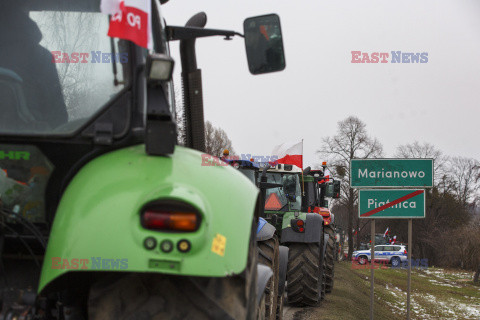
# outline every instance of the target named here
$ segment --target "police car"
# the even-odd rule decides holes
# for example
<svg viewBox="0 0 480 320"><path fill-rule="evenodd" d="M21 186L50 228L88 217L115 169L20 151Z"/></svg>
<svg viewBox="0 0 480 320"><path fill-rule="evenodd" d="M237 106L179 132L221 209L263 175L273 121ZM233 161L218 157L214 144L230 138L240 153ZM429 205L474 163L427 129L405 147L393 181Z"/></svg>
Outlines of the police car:
<svg viewBox="0 0 480 320"><path fill-rule="evenodd" d="M375 247L375 261L387 263L391 263L393 267L399 267L402 263L407 261L407 250L405 245L379 245ZM371 250L361 250L359 251L354 251L352 257L353 261L358 261L358 263L363 265L371 260Z"/></svg>

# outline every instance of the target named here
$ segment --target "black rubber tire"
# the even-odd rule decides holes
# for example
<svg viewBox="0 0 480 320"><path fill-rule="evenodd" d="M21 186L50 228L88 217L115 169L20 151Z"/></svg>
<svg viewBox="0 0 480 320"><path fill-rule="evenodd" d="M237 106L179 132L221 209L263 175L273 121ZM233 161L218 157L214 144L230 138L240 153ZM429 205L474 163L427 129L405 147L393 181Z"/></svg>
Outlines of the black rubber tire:
<svg viewBox="0 0 480 320"><path fill-rule="evenodd" d="M217 278L176 276L153 273L131 273L107 276L92 285L90 289L88 305L88 318L92 320L134 320L167 319L245 319L252 320L259 319L257 313L259 308L256 297L257 283L257 266L258 260L255 237L256 223L252 226L246 270L240 275Z"/></svg>
<svg viewBox="0 0 480 320"><path fill-rule="evenodd" d="M390 262L392 266L392 268L396 268L400 266L401 262L400 258L396 257L393 257Z"/></svg>
<svg viewBox="0 0 480 320"><path fill-rule="evenodd" d="M257 320L265 320L267 319L265 315L266 313L266 297L264 294L263 296L258 307L257 318Z"/></svg>
<svg viewBox="0 0 480 320"><path fill-rule="evenodd" d="M364 255L360 256L358 258L358 263L361 265L367 264L368 262L368 257Z"/></svg>
<svg viewBox="0 0 480 320"><path fill-rule="evenodd" d="M277 304L278 291L279 277L279 243L278 239L276 235L274 235L273 238L263 241L257 241L258 250L259 256L258 254L259 263L263 264L271 268L273 272L272 276L267 284L265 291L265 319L273 320L276 318Z"/></svg>
<svg viewBox="0 0 480 320"><path fill-rule="evenodd" d="M322 274L322 282L320 298L321 301L325 300L326 294L326 275L324 271Z"/></svg>
<svg viewBox="0 0 480 320"><path fill-rule="evenodd" d="M324 262L325 284L325 293L331 293L334 285L334 266L335 246L336 248L335 241L335 232L333 226L328 225L324 227L324 232L329 235L329 237L326 248L326 252Z"/></svg>
<svg viewBox="0 0 480 320"><path fill-rule="evenodd" d="M292 243L289 247L289 254L287 274L287 299L289 304L295 306L314 306L318 304L321 299L321 295L323 283L322 278L321 248L319 243Z"/></svg>
<svg viewBox="0 0 480 320"><path fill-rule="evenodd" d="M284 294L280 296L278 296L277 305L276 320L282 320L283 318L283 310L285 303L285 296Z"/></svg>

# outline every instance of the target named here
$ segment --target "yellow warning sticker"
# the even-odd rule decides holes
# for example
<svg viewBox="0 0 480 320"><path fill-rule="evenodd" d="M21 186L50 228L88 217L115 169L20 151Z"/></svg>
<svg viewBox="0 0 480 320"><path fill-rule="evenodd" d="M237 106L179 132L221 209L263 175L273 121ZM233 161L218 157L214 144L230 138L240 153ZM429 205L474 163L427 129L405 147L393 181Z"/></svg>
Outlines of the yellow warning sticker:
<svg viewBox="0 0 480 320"><path fill-rule="evenodd" d="M211 251L223 257L225 253L226 241L226 237L220 234L216 234L216 235L213 240L212 245Z"/></svg>

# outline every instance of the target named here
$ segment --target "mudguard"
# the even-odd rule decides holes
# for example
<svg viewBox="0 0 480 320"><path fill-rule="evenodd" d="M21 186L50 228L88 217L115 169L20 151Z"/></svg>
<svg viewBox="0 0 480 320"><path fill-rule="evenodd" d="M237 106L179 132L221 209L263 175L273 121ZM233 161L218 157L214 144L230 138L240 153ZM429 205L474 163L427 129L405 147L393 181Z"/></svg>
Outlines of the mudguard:
<svg viewBox="0 0 480 320"><path fill-rule="evenodd" d="M182 275L219 277L241 273L246 268L250 234L259 191L246 177L230 166L203 164L201 152L177 146L173 155L169 157L153 157L146 154L144 145L138 145L104 154L85 165L72 180L63 195L55 217L43 265L38 292L66 273L89 271L152 272ZM143 229L140 220L140 210L145 204L157 200L173 200L187 203L197 209L201 216L201 225L197 231L188 233L162 232ZM170 252L160 251L160 243L168 239L173 246ZM186 240L191 244L187 253L179 252L180 240ZM153 238L156 245L149 251L145 244L147 238Z"/></svg>
<svg viewBox="0 0 480 320"><path fill-rule="evenodd" d="M297 218L305 220L305 233L296 232L289 226L290 220L294 218L294 216L285 215L284 218L284 228L282 229L281 240L282 243L300 242L309 243L313 243L317 242L321 244L323 232L323 217L316 213L301 213ZM285 226L285 223L289 224Z"/></svg>
<svg viewBox="0 0 480 320"><path fill-rule="evenodd" d="M257 304L259 304L265 292L265 289L269 280L273 274L273 272L271 268L267 266L262 264L258 264L257 267L257 288L256 292L257 296Z"/></svg>
<svg viewBox="0 0 480 320"><path fill-rule="evenodd" d="M284 294L285 289L287 272L288 264L288 256L289 248L285 246L279 246L279 282L278 295L281 296Z"/></svg>
<svg viewBox="0 0 480 320"><path fill-rule="evenodd" d="M272 238L273 237L276 230L274 226L268 223L265 219L261 218L259 218L258 226L257 228L256 241L264 241Z"/></svg>

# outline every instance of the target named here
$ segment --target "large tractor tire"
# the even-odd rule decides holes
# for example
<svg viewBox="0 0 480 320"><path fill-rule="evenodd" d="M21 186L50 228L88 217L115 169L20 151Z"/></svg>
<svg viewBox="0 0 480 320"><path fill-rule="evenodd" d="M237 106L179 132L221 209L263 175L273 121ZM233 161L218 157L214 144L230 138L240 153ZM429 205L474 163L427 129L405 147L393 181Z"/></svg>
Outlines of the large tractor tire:
<svg viewBox="0 0 480 320"><path fill-rule="evenodd" d="M283 318L283 312L285 301L285 295L280 295L282 296L278 296L277 305L276 320L282 320Z"/></svg>
<svg viewBox="0 0 480 320"><path fill-rule="evenodd" d="M242 275L217 278L177 276L152 273L135 273L107 276L95 283L90 289L88 305L88 314L90 320L135 320L178 319L246 319L251 320L264 319L264 316L259 314L259 308L256 295L257 271L258 260L255 239L256 222L250 238L248 259L246 268Z"/></svg>
<svg viewBox="0 0 480 320"><path fill-rule="evenodd" d="M297 306L315 306L320 302L322 289L323 275L323 264L321 260L322 255L320 243L292 243L289 247L289 254L287 276L287 300L290 305Z"/></svg>
<svg viewBox="0 0 480 320"><path fill-rule="evenodd" d="M329 225L324 227L325 233L329 235L329 238L327 243L325 257L324 261L325 285L325 289L326 293L331 293L334 283L334 277L335 247L336 249L335 240L335 234L333 226Z"/></svg>
<svg viewBox="0 0 480 320"><path fill-rule="evenodd" d="M277 304L278 295L279 275L279 243L278 239L276 235L274 235L273 238L263 241L257 241L259 256L258 254L259 263L263 264L271 268L273 272L273 275L270 279L265 290L265 319L276 320Z"/></svg>

